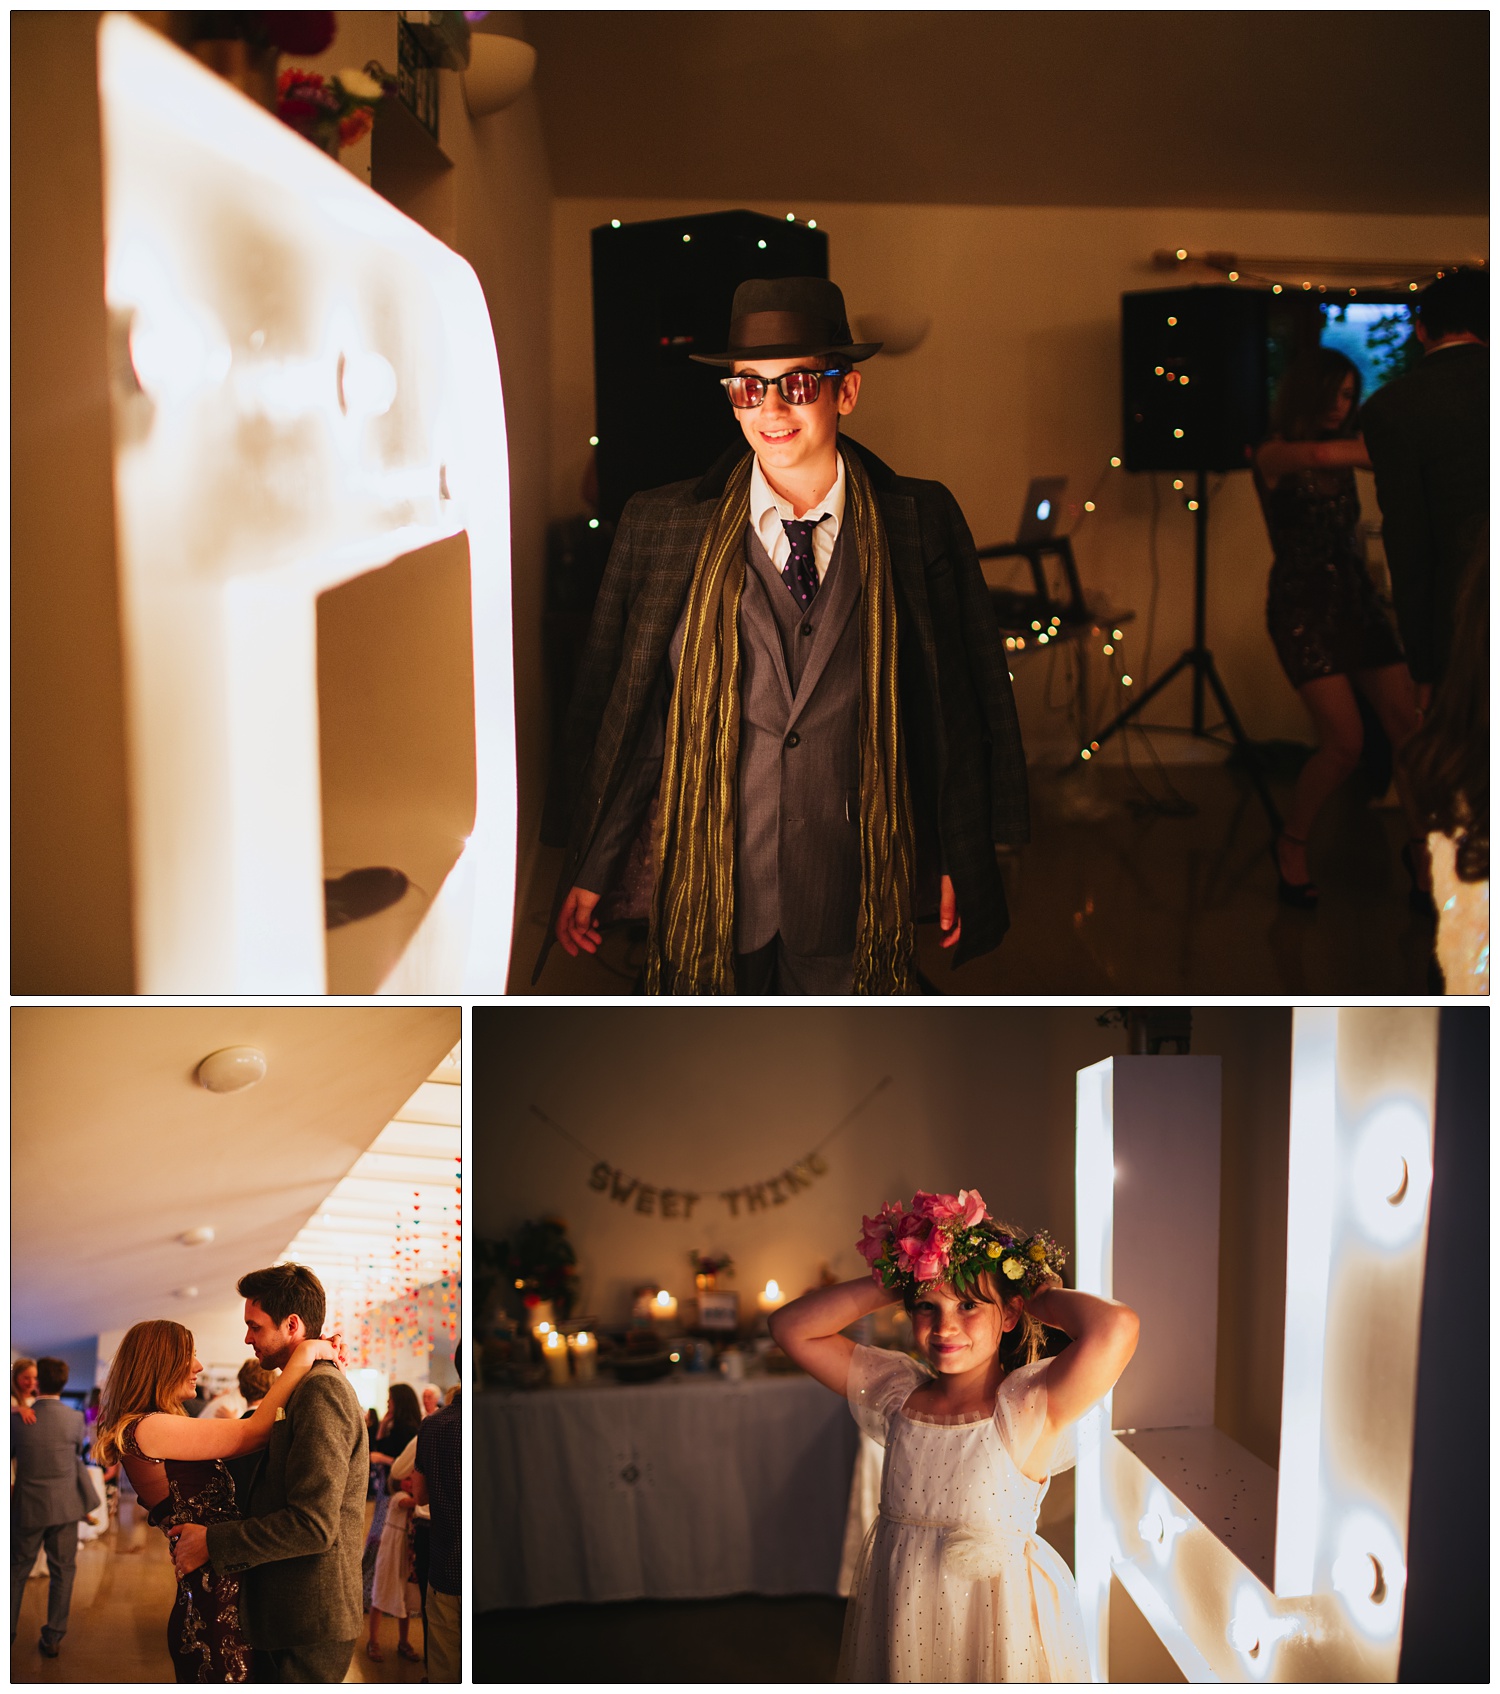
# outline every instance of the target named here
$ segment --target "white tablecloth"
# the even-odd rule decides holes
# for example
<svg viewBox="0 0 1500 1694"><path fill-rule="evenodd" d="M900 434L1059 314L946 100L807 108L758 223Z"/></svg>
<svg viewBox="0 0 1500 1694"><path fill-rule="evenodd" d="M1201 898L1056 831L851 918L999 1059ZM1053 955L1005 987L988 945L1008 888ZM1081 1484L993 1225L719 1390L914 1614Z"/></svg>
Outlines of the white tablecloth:
<svg viewBox="0 0 1500 1694"><path fill-rule="evenodd" d="M611 1382L526 1393L480 1393L474 1399L473 1603L477 1611L568 1602L836 1592L858 1433L845 1401L805 1376L748 1378L741 1383L683 1375L656 1383L624 1386Z"/></svg>

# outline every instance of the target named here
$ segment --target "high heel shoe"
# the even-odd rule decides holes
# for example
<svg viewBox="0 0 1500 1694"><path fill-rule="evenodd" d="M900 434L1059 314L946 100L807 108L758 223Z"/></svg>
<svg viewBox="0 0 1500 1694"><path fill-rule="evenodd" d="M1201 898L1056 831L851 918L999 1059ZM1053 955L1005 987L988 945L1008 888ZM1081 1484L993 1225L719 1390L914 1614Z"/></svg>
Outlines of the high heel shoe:
<svg viewBox="0 0 1500 1694"><path fill-rule="evenodd" d="M1279 849L1282 839L1292 844L1305 847L1306 842L1282 830L1272 844L1273 859L1276 865L1278 880L1278 898L1284 904L1298 910L1314 910L1319 902L1319 894L1316 884L1311 880L1297 884L1288 880L1282 868Z"/></svg>
<svg viewBox="0 0 1500 1694"><path fill-rule="evenodd" d="M1424 888L1421 884L1417 867L1419 851L1425 852L1427 844L1425 840L1408 839L1401 848L1400 859L1409 879L1408 906L1411 911L1426 915L1435 915L1435 905L1430 887Z"/></svg>

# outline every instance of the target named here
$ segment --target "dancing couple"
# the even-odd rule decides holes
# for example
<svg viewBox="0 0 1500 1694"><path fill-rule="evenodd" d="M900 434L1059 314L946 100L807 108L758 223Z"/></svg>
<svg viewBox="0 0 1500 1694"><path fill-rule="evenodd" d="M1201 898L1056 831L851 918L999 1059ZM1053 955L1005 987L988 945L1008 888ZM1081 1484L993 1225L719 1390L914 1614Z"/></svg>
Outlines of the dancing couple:
<svg viewBox="0 0 1500 1694"><path fill-rule="evenodd" d="M149 1518L171 1541L178 1588L168 1623L168 1643L177 1682L343 1681L363 1623L361 1565L368 1472L368 1430L355 1391L344 1375L338 1336L324 1338L325 1292L311 1269L290 1263L250 1272L237 1283L245 1302L246 1341L266 1371L280 1371L256 1409L241 1420L188 1417L183 1408L202 1369L190 1330L162 1318L136 1324L125 1334L111 1364L101 1400L93 1450L101 1465L122 1464Z"/></svg>

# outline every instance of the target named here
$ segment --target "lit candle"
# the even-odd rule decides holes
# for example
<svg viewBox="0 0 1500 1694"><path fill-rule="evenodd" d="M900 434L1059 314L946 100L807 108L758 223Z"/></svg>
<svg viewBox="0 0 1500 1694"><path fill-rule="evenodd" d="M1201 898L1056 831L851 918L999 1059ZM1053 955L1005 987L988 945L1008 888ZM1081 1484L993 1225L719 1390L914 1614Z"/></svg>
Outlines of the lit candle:
<svg viewBox="0 0 1500 1694"><path fill-rule="evenodd" d="M678 1300L664 1290L659 1290L652 1301L651 1310L653 1319L658 1322L671 1322L676 1320L678 1309Z"/></svg>
<svg viewBox="0 0 1500 1694"><path fill-rule="evenodd" d="M539 1344L545 1346L549 1334L553 1333L553 1326L551 1322L543 1321L533 1326L532 1333Z"/></svg>
<svg viewBox="0 0 1500 1694"><path fill-rule="evenodd" d="M787 1302L787 1297L775 1279L770 1279L766 1285L764 1290L758 1297L759 1310L764 1314L768 1314L778 1309Z"/></svg>
<svg viewBox="0 0 1500 1694"><path fill-rule="evenodd" d="M593 1380L595 1374L597 1343L594 1337L588 1332L579 1332L568 1339L572 1352L574 1374L579 1381Z"/></svg>
<svg viewBox="0 0 1500 1694"><path fill-rule="evenodd" d="M543 1354L550 1382L554 1385L566 1385L569 1379L568 1351L564 1337L555 1330L549 1330L543 1343Z"/></svg>

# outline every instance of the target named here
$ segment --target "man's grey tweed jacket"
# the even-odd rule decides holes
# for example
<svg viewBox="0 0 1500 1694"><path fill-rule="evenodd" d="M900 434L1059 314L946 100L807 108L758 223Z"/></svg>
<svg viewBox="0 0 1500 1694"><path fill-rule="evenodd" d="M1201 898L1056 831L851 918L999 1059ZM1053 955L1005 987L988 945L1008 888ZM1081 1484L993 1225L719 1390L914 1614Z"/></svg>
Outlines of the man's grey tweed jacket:
<svg viewBox="0 0 1500 1694"><path fill-rule="evenodd" d="M996 948L1010 924L993 846L1026 842L1029 818L1025 761L1006 658L971 536L957 502L942 483L899 477L871 452L844 436L841 444L857 453L870 477L887 533L896 602L901 723L916 838L918 888L935 886L938 865L953 880L962 926L955 965ZM550 946L557 913L633 753L668 660L669 643L685 604L697 553L731 470L749 449L736 446L697 481L685 481L635 495L625 506L598 598L544 814L542 839L567 851L534 981L539 977Z"/></svg>

